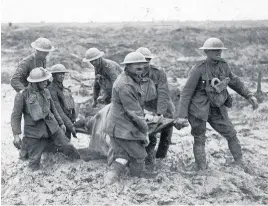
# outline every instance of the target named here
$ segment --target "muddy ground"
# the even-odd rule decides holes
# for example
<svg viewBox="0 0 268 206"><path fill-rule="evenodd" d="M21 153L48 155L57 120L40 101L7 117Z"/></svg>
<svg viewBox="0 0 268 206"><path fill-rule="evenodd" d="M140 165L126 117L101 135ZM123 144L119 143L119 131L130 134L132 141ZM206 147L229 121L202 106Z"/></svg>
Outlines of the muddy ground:
<svg viewBox="0 0 268 206"><path fill-rule="evenodd" d="M208 165L208 170L197 175L193 170L194 160L192 149L193 141L189 127L179 131L175 130L170 148L166 159L161 162L157 160L158 176L151 180L130 178L126 175L122 176L122 181L111 186L104 186L103 177L107 174L108 168L105 158L86 162L82 160L71 162L61 154L54 155L45 153L42 158L42 169L35 172L30 172L27 167L27 163L18 159L19 151L12 145L13 137L10 124L10 117L12 110L15 92L8 83L11 76L14 72L18 61L32 52L30 43L40 36L50 39L57 49L48 58L48 67L58 63L64 64L74 77L79 80L92 81L92 69L81 62L86 50L91 47L96 47L105 52L105 57L121 63L125 55L141 46L147 46L157 57L153 60L154 64L165 69L169 77L181 78L187 76L187 72L194 65L196 61L204 58L203 53L198 49L207 38L212 36L220 37L229 49L223 54L236 74L242 77L244 81L251 91L256 92L256 71L262 70L266 79L263 83L262 88L264 92L268 93L267 74L267 65L259 65L259 60L267 58L268 32L268 21L247 22L173 22L118 24L23 24L10 27L2 24L1 37L1 82L6 84L1 85L1 204L6 205L97 205L114 205L147 204L154 205L187 204L237 204L241 205L268 204L268 99L264 101L257 110L252 111L251 107L244 99L234 96L234 106L230 111L230 116L237 130L242 147L244 158L248 168L244 169L234 164L227 146L227 141L208 126L206 149ZM70 79L68 75L65 85L70 87L74 93L76 103L86 100L87 96L93 91L84 84L82 90L79 82ZM89 143L89 137L78 133L78 139L72 139L72 143L78 148L86 148ZM185 79L177 79L179 87L183 86Z"/></svg>
<svg viewBox="0 0 268 206"><path fill-rule="evenodd" d="M18 159L19 152L12 144L13 138L10 125L10 117L15 93L9 85L2 84L2 101L1 110L2 114L1 149L1 203L6 205L43 204L74 204L78 205L91 204L115 204L119 205L140 204L166 205L171 204L268 204L268 140L267 136L268 130L268 102L262 103L257 111L252 111L251 107L247 104L243 109L230 111L230 115L236 127L243 150L244 157L249 166L249 170L245 170L234 164L225 139L208 127L206 150L209 170L198 175L191 169L194 162L192 150L193 138L189 134L191 128L186 128L179 131L175 130L173 135L172 144L165 160L156 164L160 174L154 179L150 180L134 178L123 176L122 181L111 186L104 186L103 179L108 170L105 158L86 162L82 160L71 162L61 154L54 155L45 153L42 158L42 167L40 171L32 172L28 170L27 163ZM79 134L77 139L72 139L72 143L78 148L88 147L89 139L86 135Z"/></svg>

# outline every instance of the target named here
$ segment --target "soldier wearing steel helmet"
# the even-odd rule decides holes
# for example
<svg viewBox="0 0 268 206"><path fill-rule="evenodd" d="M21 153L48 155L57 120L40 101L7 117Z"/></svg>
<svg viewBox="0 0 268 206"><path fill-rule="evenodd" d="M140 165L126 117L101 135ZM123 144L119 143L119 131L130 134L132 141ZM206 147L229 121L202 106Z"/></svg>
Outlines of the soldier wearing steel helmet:
<svg viewBox="0 0 268 206"><path fill-rule="evenodd" d="M41 67L39 67L32 70L27 80L30 83L26 89L22 92L17 94L14 101L13 111L11 117L11 124L14 137L13 143L18 149L22 148L27 152L23 158L29 159L29 163L28 165L31 169L35 170L40 168L40 161L42 153L47 149L52 148L56 151L62 152L71 159L79 159L80 155L72 144L70 144L68 139L64 134L66 128L53 103L49 90L45 88L46 81L51 77L51 73ZM21 122L22 114L24 117L24 135L22 141L20 140L21 128Z"/></svg>
<svg viewBox="0 0 268 206"><path fill-rule="evenodd" d="M45 38L38 38L37 40L31 43L31 46L35 49L34 53L28 56L21 61L20 61L16 70L14 74L11 79L11 86L18 92L23 91L28 85L27 78L32 70L33 69L37 67L41 67L46 68L46 58L49 53L50 52L54 50L54 48L49 40Z"/></svg>
<svg viewBox="0 0 268 206"><path fill-rule="evenodd" d="M148 91L145 99L145 109L154 113L160 116L163 116L168 118L172 118L175 111L175 108L169 95L169 90L167 78L165 71L154 66L150 62L153 57L149 49L144 47L141 47L135 51L137 51L144 55L148 62L145 66L145 69L143 75L143 83ZM157 158L165 158L170 144L173 130L173 126L165 129L161 132L160 141L155 156ZM154 162L154 151L157 141L156 135L150 135L150 142L146 149L148 154L146 161L147 166L153 166Z"/></svg>
<svg viewBox="0 0 268 206"><path fill-rule="evenodd" d="M104 52L100 51L96 48L91 48L89 49L88 49L85 56L86 56L83 60L83 62L89 62L94 66L95 70L95 79L93 89L93 107L96 107L98 101L103 102L108 105L111 101L112 90L112 86L115 81L117 77L122 71L121 67L115 62L114 61L103 58ZM104 93L103 96L99 97L100 91L102 88Z"/></svg>
<svg viewBox="0 0 268 206"><path fill-rule="evenodd" d="M51 83L49 84L48 88L50 92L56 108L66 127L66 131L65 135L70 139L71 139L71 133L75 138L76 136L76 131L74 125L74 123L76 119L75 107L74 100L69 89L64 87L63 84L65 73L69 73L68 72L64 65L60 64L57 64L52 66L52 67L48 69L52 74L53 79Z"/></svg>
<svg viewBox="0 0 268 206"><path fill-rule="evenodd" d="M107 184L113 183L119 176L124 169L129 165L131 176L153 177L155 176L155 174L146 170L144 167L144 162L147 155L145 147L148 143L148 127L144 117L143 105L144 99L144 93L142 90L140 83L141 83L144 64L147 62L144 56L138 52L132 52L125 56L124 62L120 63L125 65L125 69L118 77L113 86L112 96L112 100L108 116L107 117L105 132L110 136L112 149L113 159L110 172L107 175L105 180Z"/></svg>
<svg viewBox="0 0 268 206"><path fill-rule="evenodd" d="M198 170L203 170L207 168L206 161L205 147L206 137L206 121L220 134L227 139L229 149L236 163L243 165L243 161L241 147L233 125L229 119L226 107L231 107L232 103L226 87L228 86L249 101L252 105L254 110L259 106L254 96L244 84L232 71L225 60L221 58L222 50L227 50L221 40L217 38L208 38L200 49L204 50L207 57L205 61L197 64L190 71L188 79L181 93L181 97L177 114L175 115L180 119L187 118L191 126L191 133L194 137L194 142L193 149L196 165Z"/></svg>

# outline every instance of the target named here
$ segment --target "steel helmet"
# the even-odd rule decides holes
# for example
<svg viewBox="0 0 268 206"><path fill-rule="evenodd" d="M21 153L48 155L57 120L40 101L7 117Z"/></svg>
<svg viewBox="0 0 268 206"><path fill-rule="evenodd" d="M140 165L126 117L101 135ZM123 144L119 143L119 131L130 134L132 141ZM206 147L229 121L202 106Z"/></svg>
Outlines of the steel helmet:
<svg viewBox="0 0 268 206"><path fill-rule="evenodd" d="M37 40L31 43L31 46L36 49L36 50L45 52L49 52L54 50L54 48L49 40L45 38L38 38Z"/></svg>
<svg viewBox="0 0 268 206"><path fill-rule="evenodd" d="M144 47L141 47L137 49L136 52L139 52L145 56L145 58L150 58L150 59L154 58L154 57L149 49Z"/></svg>
<svg viewBox="0 0 268 206"><path fill-rule="evenodd" d="M29 82L35 83L44 81L49 79L52 75L50 72L45 69L41 67L37 67L39 68L34 68L30 73L28 78L27 79L28 83Z"/></svg>
<svg viewBox="0 0 268 206"><path fill-rule="evenodd" d="M103 56L104 54L104 52L100 51L96 48L91 48L87 50L86 55L86 56L83 60L83 62L89 62L97 59Z"/></svg>
<svg viewBox="0 0 268 206"><path fill-rule="evenodd" d="M225 48L223 43L220 39L216 38L211 38L207 39L204 43L203 47L198 48L200 49L207 50L213 50L226 49L228 48Z"/></svg>
<svg viewBox="0 0 268 206"><path fill-rule="evenodd" d="M146 61L145 56L139 52L132 52L128 54L127 54L124 59L124 63L123 61L121 64L125 64L140 63L148 63L148 61Z"/></svg>
<svg viewBox="0 0 268 206"><path fill-rule="evenodd" d="M56 64L54 65L49 69L48 69L50 73L51 71L52 75L54 73L68 73L68 72L64 65L60 64Z"/></svg>

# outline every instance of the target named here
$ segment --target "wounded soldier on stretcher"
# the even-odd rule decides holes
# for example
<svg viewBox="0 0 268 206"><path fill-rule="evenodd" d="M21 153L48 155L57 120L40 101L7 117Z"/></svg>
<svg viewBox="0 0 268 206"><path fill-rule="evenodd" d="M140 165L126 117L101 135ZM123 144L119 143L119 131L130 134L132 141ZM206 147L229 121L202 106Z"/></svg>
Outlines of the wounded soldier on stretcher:
<svg viewBox="0 0 268 206"><path fill-rule="evenodd" d="M90 135L90 140L89 147L85 149L80 149L79 153L84 160L88 160L96 158L104 157L108 157L108 165L109 163L109 152L111 152L110 137L105 132L105 124L106 118L109 112L110 104L108 104L99 111L97 113L95 116L84 119L81 119L76 122L75 125L77 133L82 133ZM145 111L145 118L148 124L149 131L149 135L158 133L165 128L174 126L175 128L179 130L189 125L183 121L182 123L178 122L173 119L165 118L161 116L154 115L151 112Z"/></svg>

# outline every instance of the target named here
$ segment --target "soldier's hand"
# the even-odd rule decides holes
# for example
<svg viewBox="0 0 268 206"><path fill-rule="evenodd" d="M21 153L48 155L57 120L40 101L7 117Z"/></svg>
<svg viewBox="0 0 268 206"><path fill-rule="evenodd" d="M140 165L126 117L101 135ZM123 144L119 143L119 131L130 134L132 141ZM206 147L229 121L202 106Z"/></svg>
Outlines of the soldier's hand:
<svg viewBox="0 0 268 206"><path fill-rule="evenodd" d="M72 128L71 132L74 138L77 138L76 134L76 130L75 127L72 127Z"/></svg>
<svg viewBox="0 0 268 206"><path fill-rule="evenodd" d="M174 122L173 124L175 128L179 130L183 128L188 126L189 124L188 120L185 118L177 118Z"/></svg>
<svg viewBox="0 0 268 206"><path fill-rule="evenodd" d="M26 90L24 89L23 89L18 92L21 94Z"/></svg>
<svg viewBox="0 0 268 206"><path fill-rule="evenodd" d="M64 124L63 124L59 127L63 130L64 134L66 132L66 128Z"/></svg>
<svg viewBox="0 0 268 206"><path fill-rule="evenodd" d="M150 141L149 140L149 133L147 131L146 136L146 140L144 141L144 145L145 147L148 146Z"/></svg>
<svg viewBox="0 0 268 206"><path fill-rule="evenodd" d="M249 103L252 105L253 110L257 109L259 105L258 104L257 99L253 96L252 96L248 98Z"/></svg>
<svg viewBox="0 0 268 206"><path fill-rule="evenodd" d="M19 135L14 135L14 139L13 142L14 146L18 149L21 149L22 142Z"/></svg>

